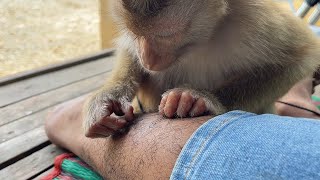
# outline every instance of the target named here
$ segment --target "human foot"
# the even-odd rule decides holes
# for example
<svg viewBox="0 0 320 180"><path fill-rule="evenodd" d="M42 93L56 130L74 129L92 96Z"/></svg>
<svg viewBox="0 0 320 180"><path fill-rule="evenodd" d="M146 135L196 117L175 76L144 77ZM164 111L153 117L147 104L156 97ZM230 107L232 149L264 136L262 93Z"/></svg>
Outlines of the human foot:
<svg viewBox="0 0 320 180"><path fill-rule="evenodd" d="M311 94L313 89L312 83L312 79L308 78L300 82L290 89L288 93L280 99L279 100L275 105L277 114L284 116L303 117L307 118L320 119L320 116L316 115L316 113L320 114L320 110L316 107L311 98Z"/></svg>

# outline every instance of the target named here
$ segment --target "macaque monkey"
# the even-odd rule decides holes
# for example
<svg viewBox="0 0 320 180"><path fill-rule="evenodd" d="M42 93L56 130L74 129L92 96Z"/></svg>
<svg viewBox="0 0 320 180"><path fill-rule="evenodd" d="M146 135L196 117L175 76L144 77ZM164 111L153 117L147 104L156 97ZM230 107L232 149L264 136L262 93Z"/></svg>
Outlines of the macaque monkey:
<svg viewBox="0 0 320 180"><path fill-rule="evenodd" d="M231 110L242 110L257 113L273 113L274 102L288 91L297 82L307 76L311 75L319 64L320 54L320 47L317 39L303 22L271 0L110 0L115 22L119 26L120 36L117 42L117 64L105 85L88 99L83 110L85 134L89 137L104 137L114 134L129 124L134 120L134 112L139 111L139 107L135 103L137 97L145 112L158 112L168 118L201 116L205 114L218 115Z"/></svg>

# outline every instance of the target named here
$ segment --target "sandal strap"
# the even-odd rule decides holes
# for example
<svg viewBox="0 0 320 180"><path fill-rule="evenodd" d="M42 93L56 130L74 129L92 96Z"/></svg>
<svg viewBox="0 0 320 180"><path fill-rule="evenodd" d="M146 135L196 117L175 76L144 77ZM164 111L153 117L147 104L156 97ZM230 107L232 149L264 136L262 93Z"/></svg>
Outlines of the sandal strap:
<svg viewBox="0 0 320 180"><path fill-rule="evenodd" d="M318 116L320 116L320 113L316 112L317 111L310 110L310 109L295 105L296 104L293 104L281 101L275 101L278 103L284 104L289 106L297 108L303 110L313 113Z"/></svg>

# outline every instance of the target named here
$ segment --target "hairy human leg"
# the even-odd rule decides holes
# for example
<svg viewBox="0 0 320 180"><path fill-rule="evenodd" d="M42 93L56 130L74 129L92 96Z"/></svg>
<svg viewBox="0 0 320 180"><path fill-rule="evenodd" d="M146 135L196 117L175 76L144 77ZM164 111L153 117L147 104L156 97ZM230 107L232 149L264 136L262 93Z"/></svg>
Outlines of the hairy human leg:
<svg viewBox="0 0 320 180"><path fill-rule="evenodd" d="M84 101L84 97L82 97L63 104L59 106L49 114L46 123L46 131L50 140L57 145L65 148L76 154L98 171L104 178L109 179L167 179L169 178L177 158L184 145L194 131L211 117L202 117L190 119L176 119L174 120L166 119L156 114L149 114L138 117L135 124L131 127L127 134L121 136L115 137L102 138L92 139L85 137L82 128L81 110Z"/></svg>

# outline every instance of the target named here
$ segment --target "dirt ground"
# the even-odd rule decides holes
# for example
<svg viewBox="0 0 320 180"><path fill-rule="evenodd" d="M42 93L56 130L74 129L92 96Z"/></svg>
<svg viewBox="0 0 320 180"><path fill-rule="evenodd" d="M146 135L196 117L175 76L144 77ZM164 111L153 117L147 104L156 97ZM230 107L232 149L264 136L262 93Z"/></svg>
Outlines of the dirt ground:
<svg viewBox="0 0 320 180"><path fill-rule="evenodd" d="M24 0L0 0L0 77L35 68L98 51L100 47L99 30L99 14L98 0L34 0L30 1Z"/></svg>

